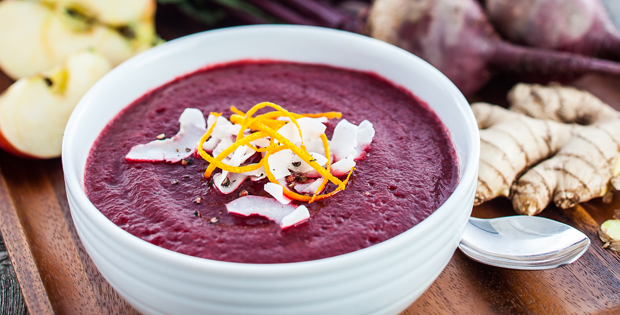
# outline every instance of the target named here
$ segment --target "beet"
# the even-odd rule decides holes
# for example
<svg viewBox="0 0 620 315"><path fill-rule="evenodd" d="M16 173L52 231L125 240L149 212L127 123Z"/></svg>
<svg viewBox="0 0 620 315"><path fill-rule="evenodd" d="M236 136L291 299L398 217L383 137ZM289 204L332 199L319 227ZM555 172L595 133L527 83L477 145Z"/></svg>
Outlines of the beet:
<svg viewBox="0 0 620 315"><path fill-rule="evenodd" d="M320 0L281 0L277 1L255 0L244 0L281 21L287 23L313 25L336 28L363 33L403 48L422 58L443 72L466 95L472 94L484 85L497 72L525 74L527 78L563 80L588 72L595 72L620 75L620 63L596 59L572 53L512 45L502 40L485 15L479 3L475 0L375 0L369 13L358 16L348 16ZM364 1L355 1L357 7L365 5ZM536 0L516 0L511 2L527 2ZM360 8L358 12L367 12Z"/></svg>
<svg viewBox="0 0 620 315"><path fill-rule="evenodd" d="M503 41L495 31L478 3L473 0L427 0L419 1L397 0L376 0L370 12L367 24L368 34L375 38L394 44L411 52L427 61L440 70L457 85L465 95L472 94L486 83L494 73L503 71L550 76L565 76L581 74L587 72L599 72L620 75L620 64L608 61L586 57L570 53L518 46Z"/></svg>
<svg viewBox="0 0 620 315"><path fill-rule="evenodd" d="M486 0L486 8L490 19L498 29L501 34L512 41L536 47L566 51L586 55L615 60L620 60L620 33L611 20L600 0Z"/></svg>

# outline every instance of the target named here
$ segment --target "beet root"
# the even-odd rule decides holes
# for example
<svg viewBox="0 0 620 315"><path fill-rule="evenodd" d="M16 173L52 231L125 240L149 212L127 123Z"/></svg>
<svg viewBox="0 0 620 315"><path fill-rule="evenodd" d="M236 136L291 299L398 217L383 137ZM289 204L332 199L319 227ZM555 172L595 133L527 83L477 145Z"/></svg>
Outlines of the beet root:
<svg viewBox="0 0 620 315"><path fill-rule="evenodd" d="M614 25L600 0L486 0L486 8L490 19L497 28L499 32L511 41L535 47L565 51L607 59L620 60L620 32Z"/></svg>
<svg viewBox="0 0 620 315"><path fill-rule="evenodd" d="M620 75L620 64L608 61L591 58L569 53L512 45L500 39L477 2L473 0L376 0L368 16L367 31L370 36L391 43L409 51L425 60L443 72L466 95L470 95L484 85L494 73L502 71L559 77L581 74L587 72L598 72Z"/></svg>

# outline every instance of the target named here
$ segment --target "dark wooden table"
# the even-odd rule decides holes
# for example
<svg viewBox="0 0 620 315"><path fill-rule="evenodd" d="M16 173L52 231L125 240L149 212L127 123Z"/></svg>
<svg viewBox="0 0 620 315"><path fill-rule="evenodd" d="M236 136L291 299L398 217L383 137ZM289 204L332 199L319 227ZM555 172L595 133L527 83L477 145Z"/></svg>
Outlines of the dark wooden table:
<svg viewBox="0 0 620 315"><path fill-rule="evenodd" d="M0 242L0 314L7 314L133 314L138 313L122 299L101 276L86 253L77 235L71 219L66 197L60 159L46 160L24 160L0 151L0 227L8 253ZM582 258L568 266L546 271L517 271L491 267L472 261L457 250L447 267L431 287L402 314L620 314L620 255L604 249L595 232L599 224L612 217L613 209L620 209L620 194L616 194L612 204L604 204L597 199L564 212L550 206L542 215L576 227L590 237L592 245ZM620 110L620 79L588 75L573 84L590 91ZM183 19L173 10L162 10L158 16L158 29L163 38L169 39L205 29L202 25ZM513 83L510 78L500 78L490 84L474 100L482 100L504 104L506 91ZM474 216L489 218L514 214L507 200L496 200L473 209ZM0 72L0 92L12 82Z"/></svg>

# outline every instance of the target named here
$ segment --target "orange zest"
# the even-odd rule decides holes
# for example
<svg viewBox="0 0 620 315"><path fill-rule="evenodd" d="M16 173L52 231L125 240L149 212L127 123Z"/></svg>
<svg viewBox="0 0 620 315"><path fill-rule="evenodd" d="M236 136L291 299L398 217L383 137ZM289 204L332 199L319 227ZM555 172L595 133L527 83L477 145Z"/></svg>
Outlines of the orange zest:
<svg viewBox="0 0 620 315"><path fill-rule="evenodd" d="M327 172L330 172L331 162L331 155L330 153L328 140L325 134L321 134L320 136L324 147L325 155L328 159L327 163L326 164L326 168ZM327 178L324 178L321 184L317 189L313 195L312 199L308 202L310 203L314 202L317 195L320 192L324 189L328 182Z"/></svg>
<svg viewBox="0 0 620 315"><path fill-rule="evenodd" d="M205 172L205 177L210 177L212 172L217 168L227 171L237 173L242 173L256 170L260 168L263 164L263 159L258 163L240 167L231 166L226 164L222 162L224 158L235 151L239 147L249 144L249 142L265 137L265 133L261 132L257 132L241 140L234 143L230 146L221 152L218 156L214 158L207 153L203 150L199 152L201 156L210 163L210 164Z"/></svg>
<svg viewBox="0 0 620 315"><path fill-rule="evenodd" d="M243 173L257 170L263 167L268 180L283 187L283 193L288 197L296 200L310 203L330 197L345 189L354 168L348 174L345 180L341 180L330 173L331 159L328 140L325 134L320 135L327 160L325 167L321 166L304 147L302 131L297 120L304 117L315 118L324 117L328 119L341 118L341 112L331 112L311 114L300 114L292 113L278 105L268 102L262 102L252 107L245 113L232 105L230 109L234 114L230 116L230 121L241 126L234 143L220 153L216 157L212 156L204 150L203 145L210 137L221 114L210 113L216 117L216 121L202 137L198 145L198 154L210 164L205 171L205 177L210 177L215 169L219 168L225 171L236 173ZM322 178L321 184L312 196L294 192L284 185L280 184L273 174L269 166L269 156L286 149L290 150L316 171ZM257 163L241 166L232 166L225 163L225 158L242 146L246 146L255 151L264 153L263 158ZM277 118L286 117L297 129L302 143L298 146L277 131L289 122ZM269 145L262 148L255 147L251 142L269 138ZM337 186L335 190L325 194L320 194L330 181ZM270 106L273 111L254 116L259 110ZM247 129L254 132L247 134Z"/></svg>

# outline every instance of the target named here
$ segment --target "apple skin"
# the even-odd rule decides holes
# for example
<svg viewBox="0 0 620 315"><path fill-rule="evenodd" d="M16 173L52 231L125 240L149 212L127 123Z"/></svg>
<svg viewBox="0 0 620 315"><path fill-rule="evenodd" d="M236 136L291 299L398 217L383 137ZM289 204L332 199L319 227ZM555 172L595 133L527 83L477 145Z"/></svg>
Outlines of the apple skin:
<svg viewBox="0 0 620 315"><path fill-rule="evenodd" d="M37 157L30 155L26 153L22 152L13 146L4 136L0 131L0 148L5 151L9 153L18 157L29 159L41 159Z"/></svg>
<svg viewBox="0 0 620 315"><path fill-rule="evenodd" d="M12 84L0 97L0 146L8 152L23 157L42 159L60 157L63 134L66 124L73 109L86 92L94 83L111 69L111 64L103 55L91 50L86 50L72 53L65 63L43 74L21 79Z"/></svg>

